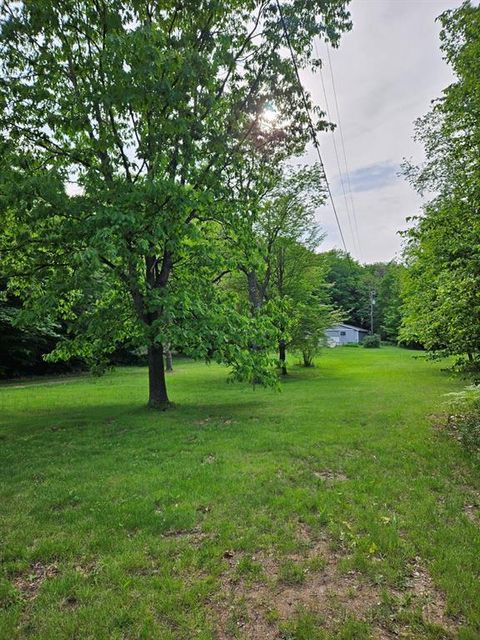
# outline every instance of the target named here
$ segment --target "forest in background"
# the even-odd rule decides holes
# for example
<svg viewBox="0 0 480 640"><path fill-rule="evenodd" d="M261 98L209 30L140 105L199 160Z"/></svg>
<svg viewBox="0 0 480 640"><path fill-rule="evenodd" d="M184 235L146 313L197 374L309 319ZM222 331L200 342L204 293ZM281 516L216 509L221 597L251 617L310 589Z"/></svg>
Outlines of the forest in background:
<svg viewBox="0 0 480 640"><path fill-rule="evenodd" d="M321 253L311 253L311 260L317 264L316 276L323 288L325 298L339 313L339 318L344 322L370 330L371 314L371 297L374 293L373 318L374 332L379 334L383 340L397 344L401 321L401 278L405 268L395 261L362 265L343 251L332 250ZM4 280L0 295L0 377L5 378L20 376L62 373L86 370L89 365L77 357L65 362L47 362L43 357L55 348L58 342L67 336L72 329L68 322L58 323L39 323L28 328L18 326L16 322L22 307L21 300L7 293ZM111 365L132 364L146 364L146 352L131 346L127 342L115 350L109 361ZM176 350L181 352L181 345L176 345Z"/></svg>

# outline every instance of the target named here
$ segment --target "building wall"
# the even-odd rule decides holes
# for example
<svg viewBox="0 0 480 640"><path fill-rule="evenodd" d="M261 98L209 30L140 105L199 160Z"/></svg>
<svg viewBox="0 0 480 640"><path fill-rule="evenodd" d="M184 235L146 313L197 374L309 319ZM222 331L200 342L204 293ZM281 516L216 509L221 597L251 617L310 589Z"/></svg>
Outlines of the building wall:
<svg viewBox="0 0 480 640"><path fill-rule="evenodd" d="M368 332L361 332L354 329L339 325L338 325L326 331L326 336L339 344L359 343Z"/></svg>

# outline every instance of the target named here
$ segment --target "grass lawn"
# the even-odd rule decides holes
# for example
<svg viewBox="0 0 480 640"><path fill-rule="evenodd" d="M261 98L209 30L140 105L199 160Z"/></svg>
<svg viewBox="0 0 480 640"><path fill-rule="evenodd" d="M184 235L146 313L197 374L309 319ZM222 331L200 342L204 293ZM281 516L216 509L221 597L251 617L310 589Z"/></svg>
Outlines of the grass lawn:
<svg viewBox="0 0 480 640"><path fill-rule="evenodd" d="M0 639L213 639L238 638L291 640L389 638L478 640L480 636L480 471L456 443L432 427L432 415L441 411L442 395L461 386L438 366L416 358L416 353L392 348L377 350L340 348L326 351L312 370L293 367L281 393L227 384L224 368L180 361L169 379L171 397L179 406L161 415L146 409L147 371L140 368L121 369L99 380L86 377L3 384L0 388L1 524Z"/></svg>

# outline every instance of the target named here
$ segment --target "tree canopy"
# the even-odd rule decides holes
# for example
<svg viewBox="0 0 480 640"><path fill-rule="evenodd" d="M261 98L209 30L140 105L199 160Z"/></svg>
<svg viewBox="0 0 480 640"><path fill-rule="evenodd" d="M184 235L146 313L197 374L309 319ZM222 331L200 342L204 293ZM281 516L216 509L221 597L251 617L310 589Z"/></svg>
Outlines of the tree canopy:
<svg viewBox="0 0 480 640"><path fill-rule="evenodd" d="M471 367L478 368L478 356L480 349L480 302L477 294L480 289L479 269L480 231L478 212L480 207L480 8L466 1L460 8L441 14L441 49L445 59L451 66L456 78L436 101L428 114L416 123L417 138L425 145L426 161L422 166L405 165L405 173L418 191L430 197L421 214L413 219L414 225L405 235L407 242L405 254L408 268L403 295L405 312L402 331L403 339L421 342L434 356L455 355L460 363L467 361Z"/></svg>
<svg viewBox="0 0 480 640"><path fill-rule="evenodd" d="M327 282L330 284L331 300L341 312L344 321L369 330L371 322L371 299L373 295L373 328L383 339L397 342L402 314L401 307L402 303L400 294L402 275L404 271L404 266L394 261L386 263L381 262L363 265L344 252L337 250L331 250L320 255L319 260L325 265Z"/></svg>
<svg viewBox="0 0 480 640"><path fill-rule="evenodd" d="M4 2L0 24L1 181L2 251L3 268L8 272L11 289L25 300L24 319L45 318L60 319L75 328L56 348L51 358L83 357L98 362L124 340L149 349L150 406L162 408L168 404L163 361L163 344L180 344L195 357L215 358L232 365L238 378L254 379L267 376L263 350L251 350L252 343L268 343L272 339L267 321L238 312L230 293L215 285L222 273L233 268L236 256L225 247L230 241L237 242L244 230L245 200L255 200L282 160L303 150L309 137L308 122L293 63L285 45L277 4L242 0L158 3L143 0ZM311 41L318 35L336 45L342 32L350 27L345 0L295 0L281 5L298 66L317 66ZM279 126L267 126L262 118L268 105L275 105ZM327 127L319 112L318 129Z"/></svg>

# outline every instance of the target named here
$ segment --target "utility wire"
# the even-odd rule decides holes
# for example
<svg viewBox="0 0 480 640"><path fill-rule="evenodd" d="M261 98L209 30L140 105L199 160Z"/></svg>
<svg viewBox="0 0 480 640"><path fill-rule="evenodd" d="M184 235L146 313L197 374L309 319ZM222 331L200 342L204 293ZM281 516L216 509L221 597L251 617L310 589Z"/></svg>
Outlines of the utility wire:
<svg viewBox="0 0 480 640"><path fill-rule="evenodd" d="M309 106L301 80L298 67L287 27L279 0L276 0L276 5L278 9L284 33L299 86L308 122L312 137L313 144L316 150L323 175L327 187L327 191L331 202L337 225L345 252L348 252L344 236L337 211L335 203L325 169L316 132L311 115Z"/></svg>
<svg viewBox="0 0 480 640"><path fill-rule="evenodd" d="M346 174L347 185L349 190L352 212L360 257L361 259L361 251L359 234L356 213L350 180L350 175L346 152L345 144L341 122L337 95L333 71L333 66L331 61L330 50L329 46L326 43L327 56L329 65L336 111L337 116L338 128L340 134L341 146L342 148Z"/></svg>
<svg viewBox="0 0 480 640"><path fill-rule="evenodd" d="M359 245L356 237L352 223L352 220L345 182L343 174L334 130L332 128L331 132L334 151L343 195L345 203L351 238L355 247L360 254ZM321 82L325 104L327 118L331 121L330 109L323 74L322 67L320 67L320 74ZM316 55L320 60L320 55L318 49L316 40L314 40L314 44Z"/></svg>

